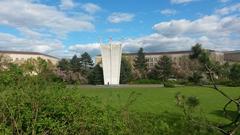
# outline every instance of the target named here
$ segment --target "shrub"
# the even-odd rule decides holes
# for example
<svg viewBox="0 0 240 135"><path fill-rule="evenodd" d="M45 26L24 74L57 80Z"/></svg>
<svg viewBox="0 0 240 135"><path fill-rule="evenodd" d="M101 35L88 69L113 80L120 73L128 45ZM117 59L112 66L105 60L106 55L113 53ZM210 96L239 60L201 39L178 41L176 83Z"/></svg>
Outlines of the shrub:
<svg viewBox="0 0 240 135"><path fill-rule="evenodd" d="M164 87L170 88L174 88L175 86L173 82L169 81L163 83L164 85Z"/></svg>
<svg viewBox="0 0 240 135"><path fill-rule="evenodd" d="M145 79L141 79L139 80L135 80L130 83L134 84L159 84L162 82L159 80Z"/></svg>

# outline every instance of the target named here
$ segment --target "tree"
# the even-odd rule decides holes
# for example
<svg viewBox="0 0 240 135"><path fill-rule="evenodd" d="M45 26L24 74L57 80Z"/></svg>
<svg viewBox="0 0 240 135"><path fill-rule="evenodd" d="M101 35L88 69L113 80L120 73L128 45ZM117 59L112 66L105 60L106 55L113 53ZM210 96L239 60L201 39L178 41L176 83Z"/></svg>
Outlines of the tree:
<svg viewBox="0 0 240 135"><path fill-rule="evenodd" d="M61 70L66 71L70 70L71 66L69 60L65 59L61 59L58 63L57 67Z"/></svg>
<svg viewBox="0 0 240 135"><path fill-rule="evenodd" d="M81 70L82 65L81 65L80 61L80 57L79 59L75 54L70 61L71 69L73 72L80 72Z"/></svg>
<svg viewBox="0 0 240 135"><path fill-rule="evenodd" d="M155 66L155 69L158 75L158 78L162 80L163 81L167 81L170 77L171 76L173 71L172 66L172 62L171 58L167 57L168 56L165 56L161 57L161 58Z"/></svg>
<svg viewBox="0 0 240 135"><path fill-rule="evenodd" d="M90 73L88 77L89 83L91 84L100 85L104 83L103 76L103 71L102 67L98 64L99 65L96 65Z"/></svg>
<svg viewBox="0 0 240 135"><path fill-rule="evenodd" d="M189 77L189 81L195 84L196 85L200 85L201 79L203 78L202 73L197 72L193 72L192 76Z"/></svg>
<svg viewBox="0 0 240 135"><path fill-rule="evenodd" d="M215 82L214 71L214 64L211 62L207 52L203 49L197 44L196 46L192 47L193 54L189 58L196 59L201 63L206 75L208 75L209 79L210 80L214 90L215 90L227 99L228 99L227 103L224 105L223 109L225 117L228 118L231 116L232 116L229 112L228 108L233 105L235 105L235 109L237 109L234 111L236 114L234 118L232 118L230 123L226 124L216 128L224 134L228 134L231 135L236 134L240 127L240 122L239 124L240 116L240 97L236 98L234 98L230 96L220 89ZM236 81L236 79L239 80L240 74L239 75L240 67L236 65L232 67L230 71L230 77L231 79Z"/></svg>
<svg viewBox="0 0 240 135"><path fill-rule="evenodd" d="M81 64L83 67L83 71L87 71L94 65L93 62L93 61L90 55L86 52L84 52L81 56L80 60Z"/></svg>
<svg viewBox="0 0 240 135"><path fill-rule="evenodd" d="M158 76L157 70L154 68L150 70L147 75L148 77L148 79L157 80L159 79Z"/></svg>
<svg viewBox="0 0 240 135"><path fill-rule="evenodd" d="M209 55L210 57L210 55L209 51L204 49L202 49L202 45L198 43L194 46L193 46L191 50L192 50L192 54L190 55L190 59L198 59L198 61L204 65L208 65L208 67L211 63Z"/></svg>
<svg viewBox="0 0 240 135"><path fill-rule="evenodd" d="M146 77L147 63L145 62L147 62L145 58L145 55L143 51L143 48L140 48L137 54L137 56L135 60L134 61L134 68L140 73L140 77L141 79Z"/></svg>
<svg viewBox="0 0 240 135"><path fill-rule="evenodd" d="M26 74L37 75L46 73L48 71L52 70L54 66L53 65L50 61L47 61L39 57L37 59L31 58L27 60L22 64L21 65L21 66L24 70Z"/></svg>
<svg viewBox="0 0 240 135"><path fill-rule="evenodd" d="M235 85L240 86L240 64L235 64L231 67L230 72L230 73L229 77L232 82L234 82Z"/></svg>
<svg viewBox="0 0 240 135"><path fill-rule="evenodd" d="M123 84L125 84L131 81L133 75L132 74L132 67L130 63L125 59L127 58L122 58L121 63L120 79L120 83Z"/></svg>

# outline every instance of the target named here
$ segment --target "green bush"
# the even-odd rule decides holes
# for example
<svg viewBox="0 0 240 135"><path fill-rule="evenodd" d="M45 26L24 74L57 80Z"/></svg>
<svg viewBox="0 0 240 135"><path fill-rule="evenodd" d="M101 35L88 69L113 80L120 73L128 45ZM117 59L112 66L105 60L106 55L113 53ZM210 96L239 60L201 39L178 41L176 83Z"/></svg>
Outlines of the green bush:
<svg viewBox="0 0 240 135"><path fill-rule="evenodd" d="M127 135L125 134L134 135L144 134L161 135L169 135L176 134L181 135L200 134L204 135L211 134L218 134L214 129L209 130L206 125L198 125L187 120L183 116L169 113L162 113L160 114L129 111L129 106L135 102L134 93L129 96L129 100L121 108L116 108L102 102L104 100L97 97L88 97L80 95L74 88L68 88L51 73L53 72L43 72L37 75L26 75L18 66L14 65L14 66L5 71L1 71L0 76L0 134L47 134L52 135L67 134L72 135L77 134L88 135L92 134L101 135L112 134ZM150 83L159 82L155 80L141 80L140 83ZM195 99L191 99L191 104L196 105L197 103ZM202 122L200 118L198 122Z"/></svg>
<svg viewBox="0 0 240 135"><path fill-rule="evenodd" d="M45 84L44 87L37 87L36 83L37 79L30 83L26 83L24 87L18 89L10 88L1 92L0 113L0 134L50 134L54 135L63 134L84 134L82 135L91 134L123 134L140 135L138 134L166 135L179 134L177 135L204 134L218 134L214 129L210 131L201 125L194 124L189 121L185 120L183 116L169 113L156 114L152 113L139 113L131 111L127 108L123 107L118 109L103 103L99 97L88 97L79 95L76 91L67 89L67 88L59 86L59 84ZM42 86L43 81L40 81Z"/></svg>
<svg viewBox="0 0 240 135"><path fill-rule="evenodd" d="M174 88L175 86L173 82L169 81L163 83L164 85L164 87L170 88Z"/></svg>
<svg viewBox="0 0 240 135"><path fill-rule="evenodd" d="M135 80L130 83L132 84L161 84L161 81L159 80L145 79L141 79L139 80Z"/></svg>

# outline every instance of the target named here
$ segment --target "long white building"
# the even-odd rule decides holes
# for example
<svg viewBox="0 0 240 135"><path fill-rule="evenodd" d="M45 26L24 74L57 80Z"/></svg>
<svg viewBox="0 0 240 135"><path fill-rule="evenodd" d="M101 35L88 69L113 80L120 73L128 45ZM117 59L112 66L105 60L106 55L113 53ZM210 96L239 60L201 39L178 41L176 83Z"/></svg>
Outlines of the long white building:
<svg viewBox="0 0 240 135"><path fill-rule="evenodd" d="M28 59L34 58L33 59L39 58L38 57L48 61L52 61L50 62L55 65L58 63L59 59L56 57L41 53L37 52L33 52L17 51L0 51L0 55L2 55L8 57L10 62L21 64L22 63Z"/></svg>

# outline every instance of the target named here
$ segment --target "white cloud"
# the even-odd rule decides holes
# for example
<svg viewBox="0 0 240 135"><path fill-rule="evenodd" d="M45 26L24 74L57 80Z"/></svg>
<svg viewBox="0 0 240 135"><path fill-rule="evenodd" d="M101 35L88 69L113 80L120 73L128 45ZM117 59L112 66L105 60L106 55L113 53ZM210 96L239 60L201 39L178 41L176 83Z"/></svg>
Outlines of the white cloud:
<svg viewBox="0 0 240 135"><path fill-rule="evenodd" d="M73 18L66 15L65 13L58 10L54 7L41 4L37 3L32 3L28 0L15 1L3 0L1 1L0 2L0 24L5 25L6 25L18 28L21 27L37 31L41 31L48 30L49 33L53 33L59 35L63 35L69 33L67 32L76 31L86 31L93 30L94 26L91 22L83 20Z"/></svg>
<svg viewBox="0 0 240 135"><path fill-rule="evenodd" d="M113 13L107 18L109 22L114 23L128 22L132 21L135 15L130 13L126 13L117 12Z"/></svg>
<svg viewBox="0 0 240 135"><path fill-rule="evenodd" d="M75 5L72 0L61 0L60 8L63 9L70 9L74 7Z"/></svg>
<svg viewBox="0 0 240 135"><path fill-rule="evenodd" d="M171 3L176 4L180 4L192 2L197 0L171 0Z"/></svg>
<svg viewBox="0 0 240 135"><path fill-rule="evenodd" d="M183 35L193 36L206 35L210 37L229 36L229 35L235 33L233 34L239 35L240 27L240 18L239 18L235 16L231 16L220 18L221 17L214 15L210 15L212 16L205 16L196 20L191 21L183 19L179 20L174 20L167 22L161 22L153 26L153 29L164 35L168 36Z"/></svg>
<svg viewBox="0 0 240 135"><path fill-rule="evenodd" d="M161 22L153 26L153 28L157 33L135 38L129 38L121 41L113 41L113 43L119 44L123 44L123 52L136 52L141 47L143 47L145 51L149 52L170 51L186 50L190 50L191 46L197 43L201 43L203 46L205 48L222 51L229 50L240 50L240 17L236 16L227 16L223 17L215 15L209 15L211 16L206 16L193 20L179 19L181 20L173 20L166 22ZM74 51L78 50L79 52L90 51L92 55L100 54L99 48L99 44L94 43L88 44L74 45L69 48Z"/></svg>
<svg viewBox="0 0 240 135"><path fill-rule="evenodd" d="M87 3L82 5L83 10L91 14L93 14L101 10L101 7L95 4L91 3Z"/></svg>
<svg viewBox="0 0 240 135"><path fill-rule="evenodd" d="M113 33L119 32L122 30L120 29L114 28L110 28L105 31Z"/></svg>
<svg viewBox="0 0 240 135"><path fill-rule="evenodd" d="M48 40L38 39L40 40L34 39L20 38L13 35L4 33L0 33L0 50L8 50L25 51L34 51L38 52L47 53L49 54L54 53L55 50L59 50L63 49L63 46L61 42L56 40Z"/></svg>
<svg viewBox="0 0 240 135"><path fill-rule="evenodd" d="M89 54L94 56L100 53L100 44L98 43L89 43L87 44L79 44L73 45L68 48L69 52L80 54L86 52L90 53Z"/></svg>
<svg viewBox="0 0 240 135"><path fill-rule="evenodd" d="M163 9L165 10L161 10L160 13L164 15L174 15L178 12L176 10L172 9Z"/></svg>
<svg viewBox="0 0 240 135"><path fill-rule="evenodd" d="M240 3L237 3L237 4L230 6L219 9L216 10L215 13L221 15L227 15L231 13L238 12L240 12Z"/></svg>
<svg viewBox="0 0 240 135"><path fill-rule="evenodd" d="M158 52L175 51L190 50L192 46L196 44L197 43L201 43L205 49L206 48L221 51L239 50L240 48L239 44L240 40L240 39L231 39L227 37L214 38L210 38L206 36L193 37L183 36L179 36L169 37L158 33L154 33L149 35L136 38L129 38L122 41L113 41L113 44L122 44L124 53L129 52L137 52L140 47L143 47L145 52ZM86 51L90 53L93 56L100 54L99 43L89 43L87 44L81 44L73 45L69 47L69 51L72 52L79 54L84 52Z"/></svg>

